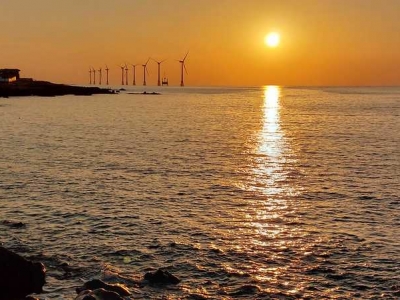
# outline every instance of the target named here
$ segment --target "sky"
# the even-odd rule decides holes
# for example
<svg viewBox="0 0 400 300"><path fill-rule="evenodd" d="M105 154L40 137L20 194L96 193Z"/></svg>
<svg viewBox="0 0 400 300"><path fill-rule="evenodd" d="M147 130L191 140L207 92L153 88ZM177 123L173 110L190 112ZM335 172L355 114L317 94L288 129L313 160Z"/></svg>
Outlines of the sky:
<svg viewBox="0 0 400 300"><path fill-rule="evenodd" d="M110 69L110 84L119 84L121 74L118 64L144 64L149 57L159 60L167 59L162 65L161 76L167 76L171 85L180 85L180 66L178 61L189 51L186 63L188 73L184 83L189 86L258 86L262 85L307 86L385 86L400 85L400 0L188 0L18 0L0 0L0 68L21 68L21 76L64 83L87 84L89 80L89 67L102 68L107 64ZM271 31L279 32L282 41L277 48L265 47L264 36ZM157 81L157 64L150 60L148 85L155 85ZM137 67L137 83L143 83L143 67Z"/></svg>

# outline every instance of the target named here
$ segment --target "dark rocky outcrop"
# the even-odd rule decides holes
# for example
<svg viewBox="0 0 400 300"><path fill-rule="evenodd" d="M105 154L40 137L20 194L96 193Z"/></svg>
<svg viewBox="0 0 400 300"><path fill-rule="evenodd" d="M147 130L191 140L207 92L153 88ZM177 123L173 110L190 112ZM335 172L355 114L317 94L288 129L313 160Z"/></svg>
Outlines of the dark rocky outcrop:
<svg viewBox="0 0 400 300"><path fill-rule="evenodd" d="M144 275L144 279L148 281L149 283L154 284L162 284L160 285L172 284L177 285L180 281L180 279L179 279L175 276L166 270L160 269L159 269L155 272L149 272Z"/></svg>
<svg viewBox="0 0 400 300"><path fill-rule="evenodd" d="M82 287L77 288L76 291L79 294L83 292L83 291L90 290L94 291L95 290L102 289L116 293L121 296L128 296L131 294L129 290L127 288L120 284L109 284L102 281L98 279L94 279L85 283Z"/></svg>
<svg viewBox="0 0 400 300"><path fill-rule="evenodd" d="M25 80L21 79L21 80L9 83L0 83L0 98L3 97L7 98L10 97L35 96L42 96L47 97L67 95L82 95L105 94L115 94L116 92L111 89L105 89L97 87L90 87L74 86L61 84L57 84L49 82L43 81Z"/></svg>
<svg viewBox="0 0 400 300"><path fill-rule="evenodd" d="M0 246L0 300L9 300L20 299L32 293L41 293L43 286L45 283L45 268L43 264L38 262L32 262L11 251Z"/></svg>

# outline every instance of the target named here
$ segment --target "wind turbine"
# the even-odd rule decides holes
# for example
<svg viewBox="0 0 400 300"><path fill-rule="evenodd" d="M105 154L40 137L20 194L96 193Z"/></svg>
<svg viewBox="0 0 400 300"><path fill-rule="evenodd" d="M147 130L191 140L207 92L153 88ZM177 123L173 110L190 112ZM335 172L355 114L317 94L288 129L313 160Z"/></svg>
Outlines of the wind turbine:
<svg viewBox="0 0 400 300"><path fill-rule="evenodd" d="M96 71L93 67L92 69L93 75L94 75L93 80L93 84L96 85Z"/></svg>
<svg viewBox="0 0 400 300"><path fill-rule="evenodd" d="M128 85L128 72L129 70L125 62L125 85Z"/></svg>
<svg viewBox="0 0 400 300"><path fill-rule="evenodd" d="M125 66L121 65L118 66L121 68L121 85L124 85L124 76Z"/></svg>
<svg viewBox="0 0 400 300"><path fill-rule="evenodd" d="M102 68L101 68L98 70L99 74L99 85L103 84L102 83Z"/></svg>
<svg viewBox="0 0 400 300"><path fill-rule="evenodd" d="M161 61L157 61L154 59L151 60L155 61L158 65L158 83L157 81L158 86L161 86L160 71L161 67L160 69L161 62L162 64L166 59Z"/></svg>
<svg viewBox="0 0 400 300"><path fill-rule="evenodd" d="M178 60L181 65L181 84L180 84L183 88L184 84L184 69L187 75L186 65L185 67L185 61L187 57L189 52L188 51L182 60Z"/></svg>
<svg viewBox="0 0 400 300"><path fill-rule="evenodd" d="M143 86L146 86L146 71L148 75L147 65L150 59L150 57L143 66L142 64L144 72L144 77Z"/></svg>
<svg viewBox="0 0 400 300"><path fill-rule="evenodd" d="M136 78L134 77L136 77L135 73L136 75L136 70L135 70L137 65L135 65L131 64L133 68L132 70L133 76L133 83L132 83L135 87L136 83Z"/></svg>
<svg viewBox="0 0 400 300"><path fill-rule="evenodd" d="M109 85L109 69L107 65L106 66L105 70L106 72L106 84Z"/></svg>
<svg viewBox="0 0 400 300"><path fill-rule="evenodd" d="M92 83L92 69L90 66L89 70L90 78L90 86Z"/></svg>

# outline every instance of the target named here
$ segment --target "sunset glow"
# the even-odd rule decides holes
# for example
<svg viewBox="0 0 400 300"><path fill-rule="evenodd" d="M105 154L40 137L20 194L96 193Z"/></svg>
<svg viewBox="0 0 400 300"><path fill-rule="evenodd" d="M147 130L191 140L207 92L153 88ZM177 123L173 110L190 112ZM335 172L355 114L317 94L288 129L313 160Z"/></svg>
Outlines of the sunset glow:
<svg viewBox="0 0 400 300"><path fill-rule="evenodd" d="M121 80L120 64L143 64L150 57L159 61L164 59L161 75L168 77L171 85L179 86L181 79L181 66L179 62L189 50L190 54L186 62L185 86L217 86L312 85L400 85L398 69L400 62L400 37L398 33L400 1L394 0L381 1L375 0L368 1L368 5L359 5L358 1L275 1L271 0L229 1L228 10L226 1L201 1L187 0L154 1L120 0L117 5L113 1L98 0L95 5L91 2L47 1L13 1L5 0L1 7L2 15L0 22L2 33L0 40L2 47L0 62L1 68L20 68L21 76L66 83L89 83L89 66L98 69L109 66L110 84L119 84ZM150 61L148 67L149 75L146 79L149 86L157 84L157 63ZM143 74L138 67L137 81L143 83Z"/></svg>

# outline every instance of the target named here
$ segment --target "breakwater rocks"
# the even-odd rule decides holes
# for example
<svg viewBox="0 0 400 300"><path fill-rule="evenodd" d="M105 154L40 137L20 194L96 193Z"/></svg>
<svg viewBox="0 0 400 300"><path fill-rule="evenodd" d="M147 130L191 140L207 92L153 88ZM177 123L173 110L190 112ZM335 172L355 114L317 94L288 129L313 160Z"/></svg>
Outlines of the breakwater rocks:
<svg viewBox="0 0 400 300"><path fill-rule="evenodd" d="M0 83L0 98L31 96L35 96L50 97L66 95L83 95L87 96L95 94L113 94L118 93L111 89L107 89L96 87L90 87L74 86L62 84L57 84L49 82L43 81L25 80L21 79L21 80L9 83Z"/></svg>

